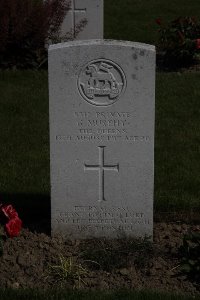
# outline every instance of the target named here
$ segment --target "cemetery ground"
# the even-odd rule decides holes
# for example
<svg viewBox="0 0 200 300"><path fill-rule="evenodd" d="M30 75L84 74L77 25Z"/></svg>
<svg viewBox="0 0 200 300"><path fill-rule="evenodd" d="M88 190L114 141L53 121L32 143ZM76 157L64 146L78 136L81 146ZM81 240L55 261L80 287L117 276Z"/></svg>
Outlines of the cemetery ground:
<svg viewBox="0 0 200 300"><path fill-rule="evenodd" d="M156 128L155 145L154 240L152 247L149 243L130 240L108 241L102 240L66 242L58 237L50 239L50 203L48 97L47 71L0 71L1 108L0 113L1 139L0 158L0 200L14 204L25 226L18 238L4 240L3 245L3 254L0 258L0 299L66 299L143 299L175 300L184 299L199 299L200 291L199 284L181 272L181 255L179 249L185 233L200 230L200 203L199 180L200 169L199 158L199 125L200 73L194 69L168 73L158 72L156 86ZM170 20L180 15L195 15L199 13L199 0L181 1L176 0L171 3L164 1L145 1L130 9L132 0L115 1L105 0L106 16L106 38L132 40L154 44L157 26L154 21L159 16ZM127 292L127 289L138 290L146 289L148 292ZM60 290L41 292L45 288L53 288ZM117 289L126 289L121 292L111 292ZM182 296L170 295L165 293L176 293ZM79 287L82 291L71 291ZM150 288L159 293L149 292ZM123 11L118 3L123 3ZM61 289L71 289L67 293Z"/></svg>
<svg viewBox="0 0 200 300"><path fill-rule="evenodd" d="M154 229L154 241L153 248L147 243L137 242L130 240L108 241L102 240L65 242L58 238L50 238L49 234L50 218L49 173L48 103L47 71L5 71L0 73L1 105L1 160L1 198L5 201L14 205L23 221L25 227L19 237L6 240L3 245L3 255L0 259L0 287L15 288L37 288L41 289L50 287L77 288L93 290L133 289L152 289L162 291L196 296L200 294L198 283L188 279L186 274L182 274L180 269L181 259L179 248L183 241L183 235L191 230L199 230L199 175L200 170L198 141L199 123L198 103L200 94L199 87L200 74L196 72L157 73L156 108L155 189L155 218Z"/></svg>

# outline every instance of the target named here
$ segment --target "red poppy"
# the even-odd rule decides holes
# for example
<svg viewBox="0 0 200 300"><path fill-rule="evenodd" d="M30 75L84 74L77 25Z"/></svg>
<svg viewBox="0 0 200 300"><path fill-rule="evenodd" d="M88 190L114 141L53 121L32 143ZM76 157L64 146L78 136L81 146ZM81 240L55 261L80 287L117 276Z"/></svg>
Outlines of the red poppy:
<svg viewBox="0 0 200 300"><path fill-rule="evenodd" d="M18 235L20 231L22 226L22 222L20 218L16 217L11 219L10 219L8 223L5 225L5 229L7 233L11 238L14 237L18 236Z"/></svg>
<svg viewBox="0 0 200 300"><path fill-rule="evenodd" d="M162 21L161 18L158 18L154 21L159 25L161 25Z"/></svg>
<svg viewBox="0 0 200 300"><path fill-rule="evenodd" d="M200 39L197 39L196 42L196 49L200 49Z"/></svg>
<svg viewBox="0 0 200 300"><path fill-rule="evenodd" d="M13 218L18 217L18 215L16 211L15 210L12 205L4 205L6 206L2 206L1 209L4 214L9 220Z"/></svg>

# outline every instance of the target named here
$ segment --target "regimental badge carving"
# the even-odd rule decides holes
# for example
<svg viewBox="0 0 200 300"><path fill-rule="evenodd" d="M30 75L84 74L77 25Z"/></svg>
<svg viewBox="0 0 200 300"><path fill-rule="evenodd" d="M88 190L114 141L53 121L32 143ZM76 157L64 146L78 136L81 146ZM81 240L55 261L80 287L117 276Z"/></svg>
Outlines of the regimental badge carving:
<svg viewBox="0 0 200 300"><path fill-rule="evenodd" d="M88 101L91 104L98 106L108 106L113 104L117 101L124 91L126 87L126 78L124 73L122 69L115 63L109 60L103 59L99 59L90 62L82 69L79 75L78 82L78 87L80 92L84 99Z"/></svg>

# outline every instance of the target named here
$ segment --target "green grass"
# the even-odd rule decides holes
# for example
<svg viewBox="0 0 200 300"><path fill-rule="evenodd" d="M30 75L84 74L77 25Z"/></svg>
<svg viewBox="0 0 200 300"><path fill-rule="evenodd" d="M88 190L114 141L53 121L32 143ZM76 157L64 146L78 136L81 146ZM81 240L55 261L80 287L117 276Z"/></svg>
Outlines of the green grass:
<svg viewBox="0 0 200 300"><path fill-rule="evenodd" d="M19 71L0 72L0 136L1 140L0 155L0 193L2 200L14 202L19 208L23 206L29 207L30 203L41 210L43 206L50 205L49 149L48 114L48 83L47 72ZM200 139L198 133L200 129L199 115L199 107L200 91L199 87L200 77L199 73L157 73L156 118L155 177L155 211L169 211L181 209L191 209L200 208L199 193L200 176L199 151ZM181 16L196 16L200 18L200 0L175 0L171 1L159 0L105 0L105 38L131 40L155 44L158 27L154 20L159 17L166 21Z"/></svg>
<svg viewBox="0 0 200 300"><path fill-rule="evenodd" d="M48 118L48 85L47 72L40 72L26 71L18 72L2 71L0 74L0 103L1 107L0 112L0 138L1 142L0 153L0 196L1 200L14 204L24 219L29 219L33 212L42 213L42 209L47 215L47 208L49 208L50 172L49 149Z"/></svg>
<svg viewBox="0 0 200 300"><path fill-rule="evenodd" d="M18 193L49 193L49 148L48 125L48 101L47 72L40 72L25 71L21 72L0 72L0 99L1 107L0 114L1 142L0 163L1 167L0 174L0 188L1 192Z"/></svg>
<svg viewBox="0 0 200 300"><path fill-rule="evenodd" d="M186 210L191 209L200 208L200 175L200 166L199 162L200 158L200 124L199 120L200 116L200 108L199 104L200 94L199 84L200 80L200 73L158 73L157 77L156 110L155 167L155 207L157 210L170 211L178 209Z"/></svg>
<svg viewBox="0 0 200 300"><path fill-rule="evenodd" d="M23 199L14 198L16 194L24 195L24 202L30 206L31 195L45 195L48 199L50 194L49 157L48 104L48 95L47 72L20 71L0 72L0 103L1 107L0 114L1 137L0 160L0 194L13 194L12 201L18 200L21 207ZM199 104L200 94L199 84L200 80L200 73L157 73L156 102L156 126L155 169L155 207L157 211L169 211L181 209L186 210L200 208L200 166L199 162L200 156L200 124L199 120L200 114L200 108ZM39 196L33 199L33 205L42 205Z"/></svg>
<svg viewBox="0 0 200 300"><path fill-rule="evenodd" d="M147 43L154 44L157 38L157 34L158 26L155 22L155 19L159 17L165 22L169 21L178 17L179 16L195 16L200 18L200 1L198 0L147 0L105 0L105 38L113 39L117 39L128 40Z"/></svg>
<svg viewBox="0 0 200 300"><path fill-rule="evenodd" d="M144 291L140 292L128 291L123 291L107 292L107 293L100 291L93 292L71 291L63 291L65 290L55 291L50 290L48 291L26 290L12 290L6 289L8 290L0 290L0 300L28 300L26 299L33 300L46 300L44 299L52 300L56 300L60 299L65 300L106 300L190 300L194 299L199 300L200 298L196 297L182 296L158 293L154 292Z"/></svg>

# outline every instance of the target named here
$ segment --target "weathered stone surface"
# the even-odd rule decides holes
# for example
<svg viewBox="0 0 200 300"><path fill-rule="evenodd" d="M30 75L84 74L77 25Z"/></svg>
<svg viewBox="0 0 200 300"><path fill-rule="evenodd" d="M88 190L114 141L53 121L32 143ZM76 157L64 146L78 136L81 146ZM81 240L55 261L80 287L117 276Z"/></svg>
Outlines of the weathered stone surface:
<svg viewBox="0 0 200 300"><path fill-rule="evenodd" d="M83 30L80 32L76 38L76 40L93 39L102 39L103 37L104 20L103 7L104 5L103 0L71 0L71 8L69 12L67 14L63 23L62 28L62 32L61 30L62 35L67 34L65 33L72 29L72 35L75 36L76 26L78 24L84 19L86 19L87 23Z"/></svg>
<svg viewBox="0 0 200 300"><path fill-rule="evenodd" d="M113 238L125 236L139 236L152 235L153 225L153 191L154 157L154 125L155 51L154 46L137 43L112 41L90 41L74 42L54 45L49 48L49 81L50 103L50 135L51 157L51 188L52 210L52 233L59 232L65 235L74 238L104 237Z"/></svg>

